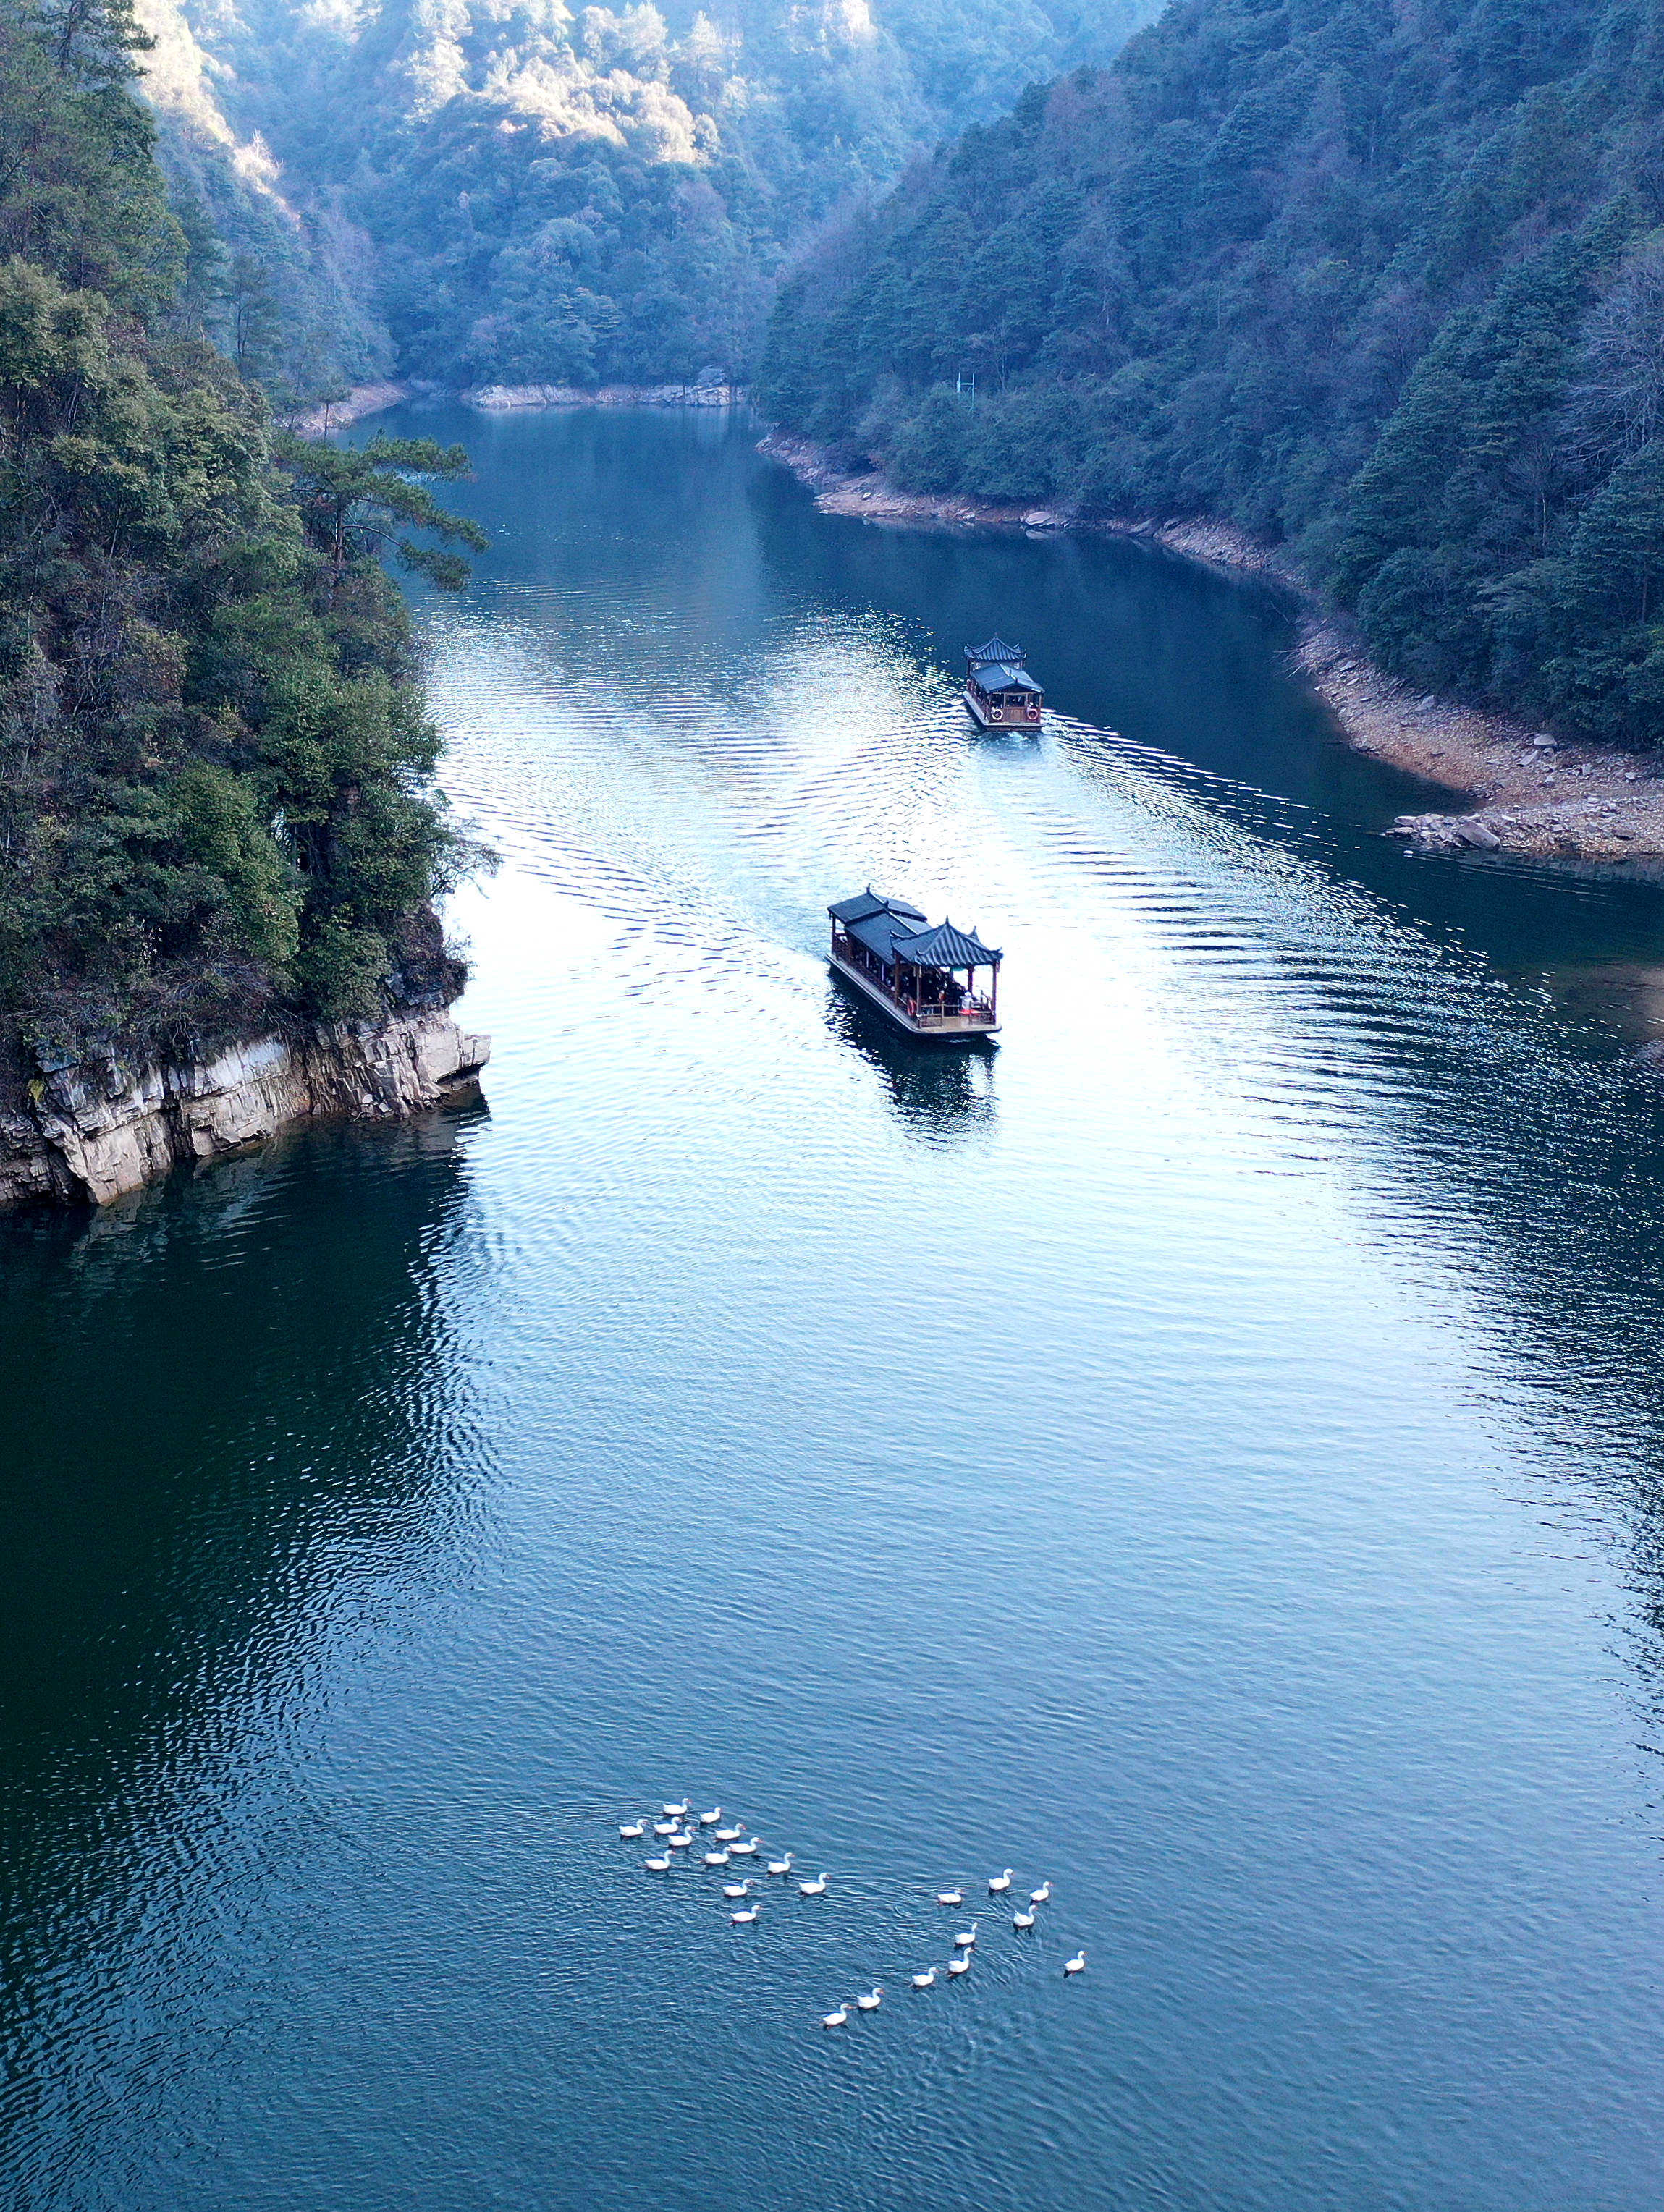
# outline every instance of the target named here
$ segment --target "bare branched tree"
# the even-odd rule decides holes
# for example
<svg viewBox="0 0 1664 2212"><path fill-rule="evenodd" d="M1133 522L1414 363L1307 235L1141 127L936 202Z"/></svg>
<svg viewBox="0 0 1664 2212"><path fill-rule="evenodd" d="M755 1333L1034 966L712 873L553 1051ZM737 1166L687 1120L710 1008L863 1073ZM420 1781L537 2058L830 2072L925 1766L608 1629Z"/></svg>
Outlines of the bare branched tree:
<svg viewBox="0 0 1664 2212"><path fill-rule="evenodd" d="M1655 237L1631 259L1618 279L1592 313L1583 342L1581 370L1571 393L1567 422L1569 442L1584 462L1613 465L1649 444L1664 426L1664 239Z"/></svg>

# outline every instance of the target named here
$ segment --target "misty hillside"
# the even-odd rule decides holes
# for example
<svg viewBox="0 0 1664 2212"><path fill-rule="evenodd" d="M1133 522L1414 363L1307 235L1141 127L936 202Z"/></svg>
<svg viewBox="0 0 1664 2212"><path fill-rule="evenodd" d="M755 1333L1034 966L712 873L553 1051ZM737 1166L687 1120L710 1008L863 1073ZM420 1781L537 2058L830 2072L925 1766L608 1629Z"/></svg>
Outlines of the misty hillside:
<svg viewBox="0 0 1664 2212"><path fill-rule="evenodd" d="M780 300L759 392L782 422L884 463L905 485L1069 502L1090 514L1220 516L1291 548L1309 574L1356 611L1374 653L1418 684L1505 702L1572 729L1643 743L1664 738L1664 11L1655 0L1181 0L1106 69L1074 70L920 166L882 208L845 222L808 255Z"/></svg>
<svg viewBox="0 0 1664 2212"><path fill-rule="evenodd" d="M1089 0L1082 8L1012 0L966 10L931 0L730 0L730 5L566 9L558 0L470 6L466 0L250 1L143 0L143 12L160 39L149 90L167 123L166 155L236 247L269 268L281 313L264 317L252 367L299 390L389 368L454 389L497 381L661 380L750 369L783 261L834 210L892 182L910 158L966 123L1008 112L1029 81L1112 54L1156 0Z"/></svg>

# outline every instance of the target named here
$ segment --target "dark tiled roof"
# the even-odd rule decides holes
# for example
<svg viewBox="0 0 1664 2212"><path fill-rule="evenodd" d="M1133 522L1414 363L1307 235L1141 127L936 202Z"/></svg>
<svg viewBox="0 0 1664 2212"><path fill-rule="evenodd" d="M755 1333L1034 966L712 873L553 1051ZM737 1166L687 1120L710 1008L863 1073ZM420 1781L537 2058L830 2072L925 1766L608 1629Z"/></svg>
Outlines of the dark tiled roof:
<svg viewBox="0 0 1664 2212"><path fill-rule="evenodd" d="M1017 690L1039 694L1042 689L1021 665L1009 664L978 665L972 672L984 690L991 693L1009 690Z"/></svg>
<svg viewBox="0 0 1664 2212"><path fill-rule="evenodd" d="M965 647L966 658L975 665L984 664L1021 664L1024 655L1020 647L1008 643L996 635L980 647Z"/></svg>
<svg viewBox="0 0 1664 2212"><path fill-rule="evenodd" d="M827 909L832 917L849 926L881 914L887 914L915 922L923 922L926 918L923 912L903 900L886 897L875 893L869 884L862 894L835 903Z"/></svg>
<svg viewBox="0 0 1664 2212"><path fill-rule="evenodd" d="M945 919L942 924L909 937L898 935L893 941L896 956L917 965L948 969L997 965L1003 956L1000 951L984 945L973 933L961 932Z"/></svg>
<svg viewBox="0 0 1664 2212"><path fill-rule="evenodd" d="M945 968L994 965L1002 955L982 945L973 934L957 930L948 921L935 927L919 927L927 921L923 912L901 899L880 897L869 888L865 894L831 905L828 914L844 924L849 934L888 966L901 958L919 965Z"/></svg>

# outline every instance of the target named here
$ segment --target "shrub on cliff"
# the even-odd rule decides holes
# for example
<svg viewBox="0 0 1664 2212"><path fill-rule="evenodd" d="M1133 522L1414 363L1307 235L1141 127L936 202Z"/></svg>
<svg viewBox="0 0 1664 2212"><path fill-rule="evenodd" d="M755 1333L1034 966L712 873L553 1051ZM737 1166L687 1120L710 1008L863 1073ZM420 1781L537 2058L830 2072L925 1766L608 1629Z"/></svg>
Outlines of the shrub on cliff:
<svg viewBox="0 0 1664 2212"><path fill-rule="evenodd" d="M361 534L326 550L306 526L300 457L275 465L264 403L215 349L171 315L184 254L152 157L150 125L124 83L138 38L126 0L54 0L0 21L0 1008L9 1028L62 1055L104 1040L168 1048L270 1019L373 1013L418 970L406 956L430 901L452 878L460 850L431 787L438 741L423 708L405 604ZM400 477L396 495L412 520L435 519L424 493Z"/></svg>

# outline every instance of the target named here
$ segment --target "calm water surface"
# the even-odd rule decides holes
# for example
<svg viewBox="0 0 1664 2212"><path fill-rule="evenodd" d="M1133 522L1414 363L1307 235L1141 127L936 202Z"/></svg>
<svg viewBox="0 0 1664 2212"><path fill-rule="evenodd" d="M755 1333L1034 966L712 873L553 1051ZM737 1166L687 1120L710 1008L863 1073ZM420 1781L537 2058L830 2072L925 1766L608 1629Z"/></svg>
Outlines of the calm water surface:
<svg viewBox="0 0 1664 2212"><path fill-rule="evenodd" d="M1283 621L1271 603L1137 549L887 533L825 518L716 417L408 418L472 442L493 550L462 603L424 605L453 796L504 860L457 908L477 960L465 1016L497 1036L486 1103L393 1131L326 1129L80 1223L27 1219L0 1233L5 1634L0 1644L0 2197L21 2212L667 2207L1553 2212L1659 2203L1664 1426L1660 1108L1626 1058L1653 1016L1661 893L1647 883L1405 859L1374 834L1414 789L1344 752L1283 671ZM826 903L873 880L1006 948L998 1054L922 1057L839 996L822 963ZM772 1887L758 1926L734 1930L706 1875L645 1875L618 1821L684 1792L730 1808L832 1884L818 1903ZM954 702L957 647L996 625L1025 643L1058 710L1040 742L973 736ZM966 1922L932 1897L958 1877L983 1928L971 1975L916 1998L906 1984ZM1027 1937L982 1886L1004 1865L1056 1895ZM826 2035L817 2015L876 1979L883 2009Z"/></svg>

